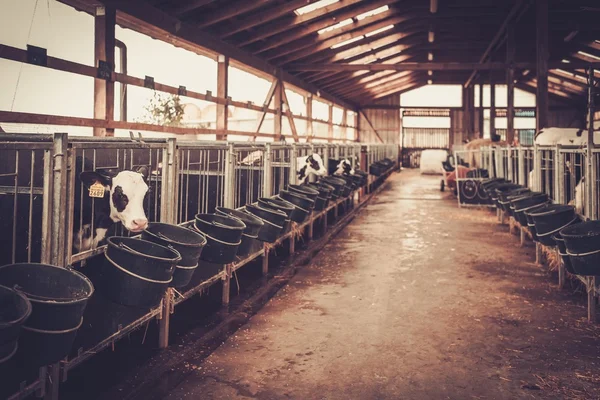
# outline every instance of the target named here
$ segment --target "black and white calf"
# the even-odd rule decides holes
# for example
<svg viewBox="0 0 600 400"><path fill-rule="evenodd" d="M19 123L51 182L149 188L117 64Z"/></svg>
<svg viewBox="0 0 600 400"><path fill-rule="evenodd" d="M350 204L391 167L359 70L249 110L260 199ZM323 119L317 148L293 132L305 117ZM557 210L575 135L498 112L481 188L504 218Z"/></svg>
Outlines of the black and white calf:
<svg viewBox="0 0 600 400"><path fill-rule="evenodd" d="M104 239L108 230L116 223L120 222L127 231L137 233L146 229L148 222L143 206L144 200L149 188L146 182L148 175L148 167L141 167L134 171L129 171L93 170L92 161L78 157L76 161L76 174L80 179L76 179L73 233L73 251L77 253L97 247ZM87 191L93 184L100 184L104 189L104 196L93 199ZM82 199L80 202L80 196L82 185L84 186Z"/></svg>
<svg viewBox="0 0 600 400"><path fill-rule="evenodd" d="M328 171L330 175L342 175L349 176L354 175L355 171L351 163L348 159L338 160L332 159L328 159Z"/></svg>
<svg viewBox="0 0 600 400"><path fill-rule="evenodd" d="M312 174L319 176L323 176L327 175L327 170L324 165L324 163L320 155L315 153L305 156L296 157L296 172L298 184L304 183L308 177ZM263 152L261 151L255 151L246 156L246 157L238 163L241 165L258 165L262 162Z"/></svg>

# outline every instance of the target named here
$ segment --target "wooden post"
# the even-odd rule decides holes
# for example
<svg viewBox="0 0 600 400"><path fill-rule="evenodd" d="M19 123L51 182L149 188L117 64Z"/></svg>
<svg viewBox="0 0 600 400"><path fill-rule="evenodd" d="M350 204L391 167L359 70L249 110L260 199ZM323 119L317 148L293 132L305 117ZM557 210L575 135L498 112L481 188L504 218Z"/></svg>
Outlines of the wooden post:
<svg viewBox="0 0 600 400"><path fill-rule="evenodd" d="M359 142L360 142L359 125L359 114L360 113L356 112L354 114L354 124L355 128L354 141Z"/></svg>
<svg viewBox="0 0 600 400"><path fill-rule="evenodd" d="M276 110L274 117L274 130L275 140L277 141L281 138L282 132L282 118L283 96L282 92L283 88L283 84L278 74L277 79L277 85L274 96L274 106Z"/></svg>
<svg viewBox="0 0 600 400"><path fill-rule="evenodd" d="M556 255L559 261L558 274L558 283L559 289L563 289L565 284L566 279L566 275L565 272L566 272L564 264L560 255L558 249L556 249Z"/></svg>
<svg viewBox="0 0 600 400"><path fill-rule="evenodd" d="M228 79L229 57L222 55L218 55L217 78L217 97L228 99ZM217 119L216 123L217 129L222 132L228 129L228 105L217 103ZM216 136L217 140L227 140L227 134L221 133Z"/></svg>
<svg viewBox="0 0 600 400"><path fill-rule="evenodd" d="M313 97L311 93L308 93L306 99L306 115L307 113L306 128L307 142L311 142L314 134L313 131L313 123L312 121L313 115L312 111Z"/></svg>
<svg viewBox="0 0 600 400"><path fill-rule="evenodd" d="M587 284L588 312L588 322L596 322L596 277L587 277Z"/></svg>
<svg viewBox="0 0 600 400"><path fill-rule="evenodd" d="M493 76L491 72L490 73L490 117L489 121L490 131L490 138L492 138L496 131L495 126L496 107L495 106L495 84L493 80Z"/></svg>
<svg viewBox="0 0 600 400"><path fill-rule="evenodd" d="M596 166L595 156L593 150L595 144L594 142L594 138L595 92L595 81L594 68L590 67L588 70L588 121L587 143L588 143L586 156L587 160L586 171L586 181L595 183L597 178L596 175L595 164ZM588 184L584 186L586 187L585 200L585 204L584 209L586 216L594 220L598 218L596 204L597 204L595 184Z"/></svg>
<svg viewBox="0 0 600 400"><path fill-rule="evenodd" d="M163 297L163 302L161 312L161 318L159 321L159 341L158 345L160 349L168 348L169 336L170 317L171 307L172 309L173 289L169 287Z"/></svg>
<svg viewBox="0 0 600 400"><path fill-rule="evenodd" d="M114 72L115 68L115 35L116 11L114 7L96 7L96 11L94 27L95 31L95 67L99 66L100 61L106 62ZM114 83L111 78L109 80L94 78L94 118L109 121L114 121ZM94 136L114 136L114 129L98 128L94 128L93 131Z"/></svg>
<svg viewBox="0 0 600 400"><path fill-rule="evenodd" d="M232 264L227 264L223 266L225 276L222 281L222 305L224 306L228 306L230 301L230 290L231 280L232 268Z"/></svg>
<svg viewBox="0 0 600 400"><path fill-rule="evenodd" d="M515 90L514 77L514 68L510 67L507 71L507 129L506 140L511 146L513 142L515 134L514 125L514 118L515 114L514 105L514 94ZM514 25L510 24L507 28L507 63L512 64L515 60L515 44Z"/></svg>
<svg viewBox="0 0 600 400"><path fill-rule="evenodd" d="M548 49L548 0L536 0L536 46L537 68L536 110L536 129L539 131L548 125L548 110L549 106L548 101L548 60L549 56Z"/></svg>
<svg viewBox="0 0 600 400"><path fill-rule="evenodd" d="M269 255L269 249L267 245L268 244L264 244L263 250L262 263L262 273L263 277L266 277L268 273Z"/></svg>
<svg viewBox="0 0 600 400"><path fill-rule="evenodd" d="M328 134L329 142L332 142L333 136L333 105L331 104L329 105L328 122Z"/></svg>
<svg viewBox="0 0 600 400"><path fill-rule="evenodd" d="M342 117L342 122L341 120L342 125L344 125L341 129L342 134L342 138L343 138L345 142L347 138L347 127L346 129L347 121L347 109L344 108L343 110Z"/></svg>
<svg viewBox="0 0 600 400"><path fill-rule="evenodd" d="M484 111L483 107L484 101L483 103L484 91L483 89L485 84L481 83L479 85L479 122L478 120L479 126L479 138L483 138L484 126Z"/></svg>

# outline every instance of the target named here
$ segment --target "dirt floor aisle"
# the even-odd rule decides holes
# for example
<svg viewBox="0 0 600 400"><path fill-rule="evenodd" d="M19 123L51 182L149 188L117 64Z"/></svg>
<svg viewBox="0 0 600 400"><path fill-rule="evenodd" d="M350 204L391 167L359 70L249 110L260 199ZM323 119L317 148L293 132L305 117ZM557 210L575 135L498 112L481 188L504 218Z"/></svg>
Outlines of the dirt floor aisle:
<svg viewBox="0 0 600 400"><path fill-rule="evenodd" d="M557 291L555 279L534 264L533 247L518 248L518 237L509 235L507 226L500 226L490 211L457 209L456 200L439 192L439 177L422 177L414 171L404 171L391 177L387 188L362 213L249 322L202 363L185 365L194 371L165 398L170 399L461 399L572 398L591 399L600 398L600 359L598 330L583 320L586 314L582 295L569 290Z"/></svg>

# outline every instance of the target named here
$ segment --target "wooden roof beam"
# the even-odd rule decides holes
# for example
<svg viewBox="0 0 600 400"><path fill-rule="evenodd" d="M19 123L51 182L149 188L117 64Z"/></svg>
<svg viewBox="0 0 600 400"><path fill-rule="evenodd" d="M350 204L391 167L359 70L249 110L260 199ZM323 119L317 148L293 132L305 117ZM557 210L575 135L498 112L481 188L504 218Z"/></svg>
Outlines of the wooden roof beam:
<svg viewBox="0 0 600 400"><path fill-rule="evenodd" d="M239 1L230 5L218 9L214 12L210 13L203 13L203 19L196 24L199 28L205 28L235 17L242 14L250 12L265 5L272 2L272 0L253 0L251 1Z"/></svg>
<svg viewBox="0 0 600 400"><path fill-rule="evenodd" d="M269 37L289 31L294 27L318 18L320 20L306 25L307 31L314 32L332 25L340 21L371 10L384 5L390 5L401 0L378 0L370 1L366 3L362 0L345 0L300 16L295 16L291 18L286 18L256 30L252 36L245 40L241 41L238 45L243 47ZM326 15L335 12L335 20L328 18L322 18ZM357 5L357 7L347 10L343 10L352 5ZM222 37L228 37L232 34L226 34Z"/></svg>
<svg viewBox="0 0 600 400"><path fill-rule="evenodd" d="M515 20L519 14L522 14L531 4L531 0L516 0L515 4L509 13L480 59L480 63L486 62L491 54L492 50L505 38L505 32L509 24ZM469 86L472 82L477 72L478 71L474 70L473 71L467 80L464 84L465 88Z"/></svg>
<svg viewBox="0 0 600 400"><path fill-rule="evenodd" d="M281 4L268 10L255 14L253 18L237 22L234 24L229 24L225 27L217 32L216 35L222 38L228 38L238 33L255 27L259 25L264 24L286 15L298 8L315 2L319 0L291 0L283 4Z"/></svg>
<svg viewBox="0 0 600 400"><path fill-rule="evenodd" d="M270 75L277 74L277 67L232 45L224 42L210 35L196 27L181 21L150 5L142 0L121 1L117 0L103 0L107 6L113 6L118 10L117 17L117 22L126 27L134 27L138 31L159 39L175 36L179 37L198 46L229 57L250 67ZM319 91L324 99L336 103L345 108L353 109L356 107L304 81L299 79L285 71L281 71L281 78L285 81L306 91L312 93Z"/></svg>
<svg viewBox="0 0 600 400"><path fill-rule="evenodd" d="M182 4L176 7L172 11L172 13L177 16L181 16L188 13L198 9L213 2L217 0L194 0Z"/></svg>
<svg viewBox="0 0 600 400"><path fill-rule="evenodd" d="M377 29L374 25L379 25L384 21L389 21L389 23L394 24L405 22L423 15L424 14L413 12L408 12L397 15L397 10L391 9L382 13L371 16L359 21L354 20L354 22L345 26L314 36L322 28L315 30L303 29L301 28L281 36L269 41L263 45L257 47L253 54L260 54L288 43L295 42L292 50L297 51L316 44L331 40L332 38L345 37L339 42L349 39L347 34L368 26ZM303 38L307 39L300 47L297 42ZM337 23L352 17L342 19L336 17ZM327 27L335 24L336 22L332 20ZM329 43L335 44L333 41Z"/></svg>
<svg viewBox="0 0 600 400"><path fill-rule="evenodd" d="M426 85L426 81L414 81L416 82L404 84L397 87L392 88L388 90L380 92L371 96L363 96L362 101L366 103L369 102L392 95L399 95Z"/></svg>
<svg viewBox="0 0 600 400"><path fill-rule="evenodd" d="M421 78L425 75L421 74L416 74L413 72L405 71L397 74L393 74L377 81L370 82L369 84L362 85L362 87L358 88L354 86L346 88L345 90L339 92L341 96L345 97L365 93L370 93L374 91L384 89L387 87L395 85L399 83L410 81Z"/></svg>

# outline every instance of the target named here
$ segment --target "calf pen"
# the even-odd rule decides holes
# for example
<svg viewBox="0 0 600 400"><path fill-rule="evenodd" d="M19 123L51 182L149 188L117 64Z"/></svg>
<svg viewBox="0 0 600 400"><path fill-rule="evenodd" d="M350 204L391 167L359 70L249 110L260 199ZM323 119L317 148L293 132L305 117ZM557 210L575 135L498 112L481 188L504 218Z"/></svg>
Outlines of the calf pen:
<svg viewBox="0 0 600 400"><path fill-rule="evenodd" d="M600 208L600 199L598 195L598 177L600 173L600 148L588 149L584 146L559 145L550 146L484 147L474 151L456 150L454 154L457 161L469 157L477 161L477 167L486 169L490 178L500 178L546 194L552 203L573 205L579 218L584 221L598 219ZM600 295L600 288L595 276L584 276L570 273L566 271L564 262L557 249L536 242L536 264L550 263L558 271L558 285L562 290L568 278L579 281L585 286L588 298L588 321L596 321L596 303ZM528 228L519 224L511 215L508 222L511 234L516 230L520 235L520 243L522 247L529 235ZM483 179L479 176L457 179L476 188ZM504 213L500 208L496 208L500 224L507 223ZM485 200L473 205L481 205L496 207L492 202L488 201L486 196ZM458 201L461 207L469 204L459 192ZM584 182L592 182L593 190L587 191ZM588 159L591 152L592 160ZM589 193L593 193L590 199Z"/></svg>
<svg viewBox="0 0 600 400"><path fill-rule="evenodd" d="M11 382L0 395L16 400L34 394L38 397L58 398L59 383L67 380L71 371L96 354L140 328L147 329L150 321L159 320L159 348L168 346L170 318L180 304L221 281L222 287L222 304L226 306L230 300L230 283L237 270L262 256L262 275L269 274L269 253L286 243L290 254L294 253L299 231L305 240L312 240L315 228L326 232L331 221L341 223L359 207L363 205L397 166L398 150L396 145L330 144L270 144L178 141L174 139L139 139L70 137L66 134L44 135L11 135L0 135L0 196L2 229L1 244L10 251L2 252L2 265L17 262L40 262L76 269L94 279L94 268L107 246L83 246L80 238L73 234L74 226L83 226L83 214L75 212L83 201L83 189L76 190L77 171L86 169L82 159L90 160L92 169L103 168L117 171L145 167L149 172L148 182L149 190L144 200L144 208L149 221L183 225L189 224L197 213L214 213L217 207L236 208L255 201L260 197L272 196L296 181L296 158L315 153L322 157L326 165L329 157L349 160L355 168L361 167L368 171L370 165L388 158L394 161L394 166L380 176L369 176L367 186L330 203L324 211L313 212L307 220L279 238L275 243L259 243L249 255L225 265L206 264L196 270L189 285L177 290L169 287L158 306L147 309L127 307L93 295L85 311L83 324L79 330L69 356L56 364L22 374L13 371L3 382ZM118 224L107 235L132 236Z"/></svg>

